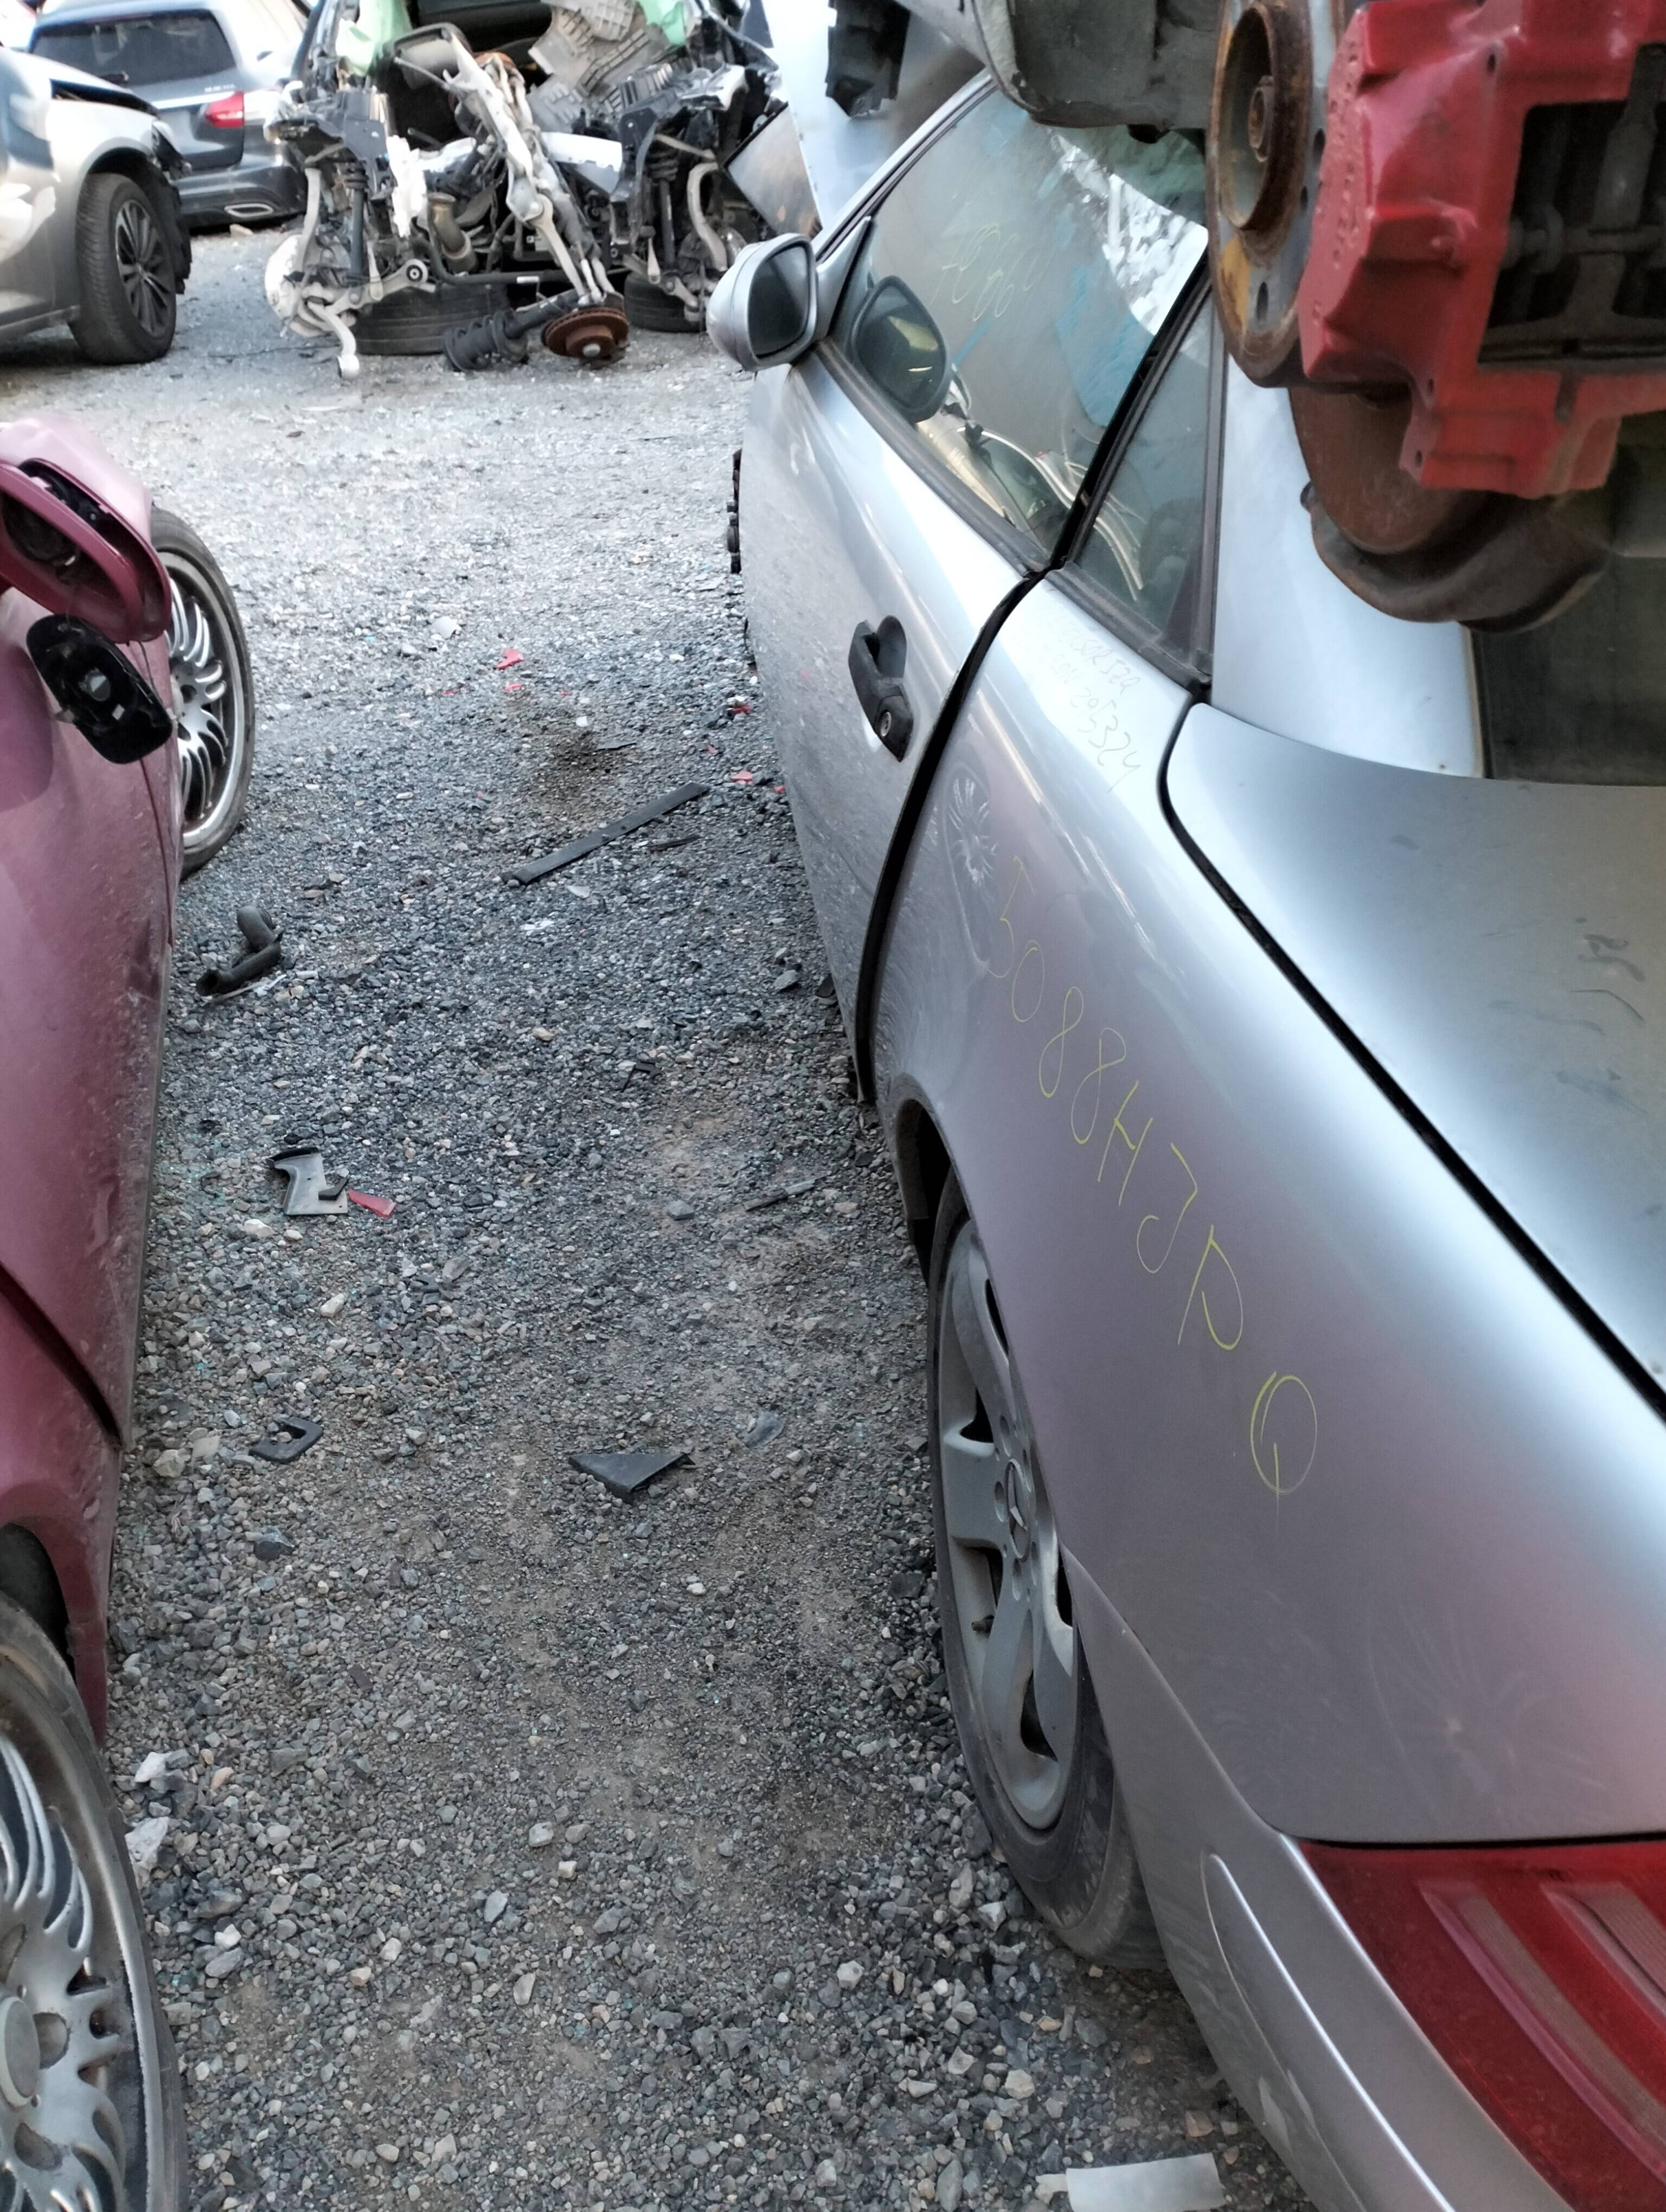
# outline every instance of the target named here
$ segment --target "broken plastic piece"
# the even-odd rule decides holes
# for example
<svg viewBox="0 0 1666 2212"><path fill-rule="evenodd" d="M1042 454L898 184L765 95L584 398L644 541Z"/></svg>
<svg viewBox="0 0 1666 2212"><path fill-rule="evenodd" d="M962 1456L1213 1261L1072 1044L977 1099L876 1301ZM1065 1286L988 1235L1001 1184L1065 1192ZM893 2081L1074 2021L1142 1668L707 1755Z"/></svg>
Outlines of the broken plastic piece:
<svg viewBox="0 0 1666 2212"><path fill-rule="evenodd" d="M505 651L502 656L495 665L496 670L500 672L508 668L522 665L526 657L518 647L509 647Z"/></svg>
<svg viewBox="0 0 1666 2212"><path fill-rule="evenodd" d="M1212 2154L1203 2154L1180 2158L1068 2171L1065 2177L1070 2212L1210 2212L1229 2202Z"/></svg>
<svg viewBox="0 0 1666 2212"><path fill-rule="evenodd" d="M316 1147L299 1147L274 1154L269 1164L272 1170L288 1178L289 1188L284 1206L285 1217L342 1214L348 1211L345 1174L326 1175L322 1154Z"/></svg>
<svg viewBox="0 0 1666 2212"><path fill-rule="evenodd" d="M253 907L243 907L235 911L236 924L247 950L223 968L211 968L199 976L197 987L200 994L214 998L236 994L282 965L282 928L267 911Z"/></svg>
<svg viewBox="0 0 1666 2212"><path fill-rule="evenodd" d="M362 1192L349 1186L344 1194L348 1200L384 1219L391 1218L395 1211L395 1202L390 1199Z"/></svg>
<svg viewBox="0 0 1666 2212"><path fill-rule="evenodd" d="M298 1458L319 1442L323 1433L320 1423L307 1417L289 1414L277 1416L271 1434L251 1443L250 1450L254 1455L274 1463L286 1464Z"/></svg>
<svg viewBox="0 0 1666 2212"><path fill-rule="evenodd" d="M614 1496L628 1497L663 1472L687 1459L687 1451L676 1449L577 1453L571 1455L571 1464L582 1472L596 1477Z"/></svg>
<svg viewBox="0 0 1666 2212"><path fill-rule="evenodd" d="M27 647L37 672L62 712L102 757L117 765L130 765L162 747L174 731L173 718L145 677L119 649L88 624L70 617L52 616L33 623L27 634Z"/></svg>
<svg viewBox="0 0 1666 2212"><path fill-rule="evenodd" d="M574 841L546 858L508 870L508 878L525 887L585 857L605 845L708 794L709 786L698 782L687 784Z"/></svg>

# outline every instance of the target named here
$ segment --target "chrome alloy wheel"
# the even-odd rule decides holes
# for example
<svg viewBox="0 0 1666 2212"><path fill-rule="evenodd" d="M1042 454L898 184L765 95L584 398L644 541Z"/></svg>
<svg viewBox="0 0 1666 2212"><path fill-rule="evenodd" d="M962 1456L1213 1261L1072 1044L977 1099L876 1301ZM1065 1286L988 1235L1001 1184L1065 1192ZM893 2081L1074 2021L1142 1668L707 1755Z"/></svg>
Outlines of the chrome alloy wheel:
<svg viewBox="0 0 1666 2212"><path fill-rule="evenodd" d="M115 212L112 242L114 259L126 299L135 319L149 337L160 339L170 331L173 295L167 247L155 215L143 197L136 193L122 198Z"/></svg>
<svg viewBox="0 0 1666 2212"><path fill-rule="evenodd" d="M216 837L226 811L236 804L240 755L250 737L249 702L216 592L185 556L169 549L163 556L173 589L167 647L173 687L182 788L184 841L187 857Z"/></svg>
<svg viewBox="0 0 1666 2212"><path fill-rule="evenodd" d="M1046 1830L1057 1818L1069 1785L1076 1735L1079 1662L1056 1533L982 1247L970 1222L965 1222L950 1252L939 1310L938 1407L939 1460L949 1557L939 1565L952 1577L954 1607L976 1707L991 1764L1016 1815L1031 1830Z"/></svg>
<svg viewBox="0 0 1666 2212"><path fill-rule="evenodd" d="M129 2148L118 2101L123 2063L136 2063L136 2043L125 1997L97 1971L95 1906L74 1846L47 1810L25 1760L10 1741L0 1735L0 2212L128 2212Z"/></svg>

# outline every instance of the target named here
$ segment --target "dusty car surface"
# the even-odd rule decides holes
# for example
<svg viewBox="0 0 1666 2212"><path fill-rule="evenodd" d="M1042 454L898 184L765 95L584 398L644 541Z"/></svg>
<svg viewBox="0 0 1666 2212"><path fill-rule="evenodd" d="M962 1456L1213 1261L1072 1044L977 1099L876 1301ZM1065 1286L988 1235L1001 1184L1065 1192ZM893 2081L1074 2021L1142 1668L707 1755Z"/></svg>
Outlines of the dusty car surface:
<svg viewBox="0 0 1666 2212"><path fill-rule="evenodd" d="M1660 1054L1661 570L1613 552L1583 598L1541 627L1487 632L1395 619L1352 594L1316 551L1288 403L1227 369L1207 287L1202 155L1188 136L1045 129L982 83L939 116L813 248L786 238L752 249L713 303L713 332L757 377L739 484L747 605L842 1012L889 1140L931 1294L930 1403L945 1664L970 1771L1012 1871L1067 1942L1107 1960L1167 1960L1239 2098L1323 2207L1659 2208L1666 2200L1666 1451ZM1648 420L1622 451L1641 497L1660 482Z"/></svg>
<svg viewBox="0 0 1666 2212"><path fill-rule="evenodd" d="M31 41L31 52L141 93L160 115L185 166L178 181L181 202L193 223L281 218L299 212L304 198L300 178L263 135L279 88L289 78L304 27L304 16L287 0L46 0Z"/></svg>
<svg viewBox="0 0 1666 2212"><path fill-rule="evenodd" d="M234 606L207 549L70 422L28 417L0 429L0 1120L8 1138L0 1176L0 2196L9 2206L173 2208L181 2202L184 2154L179 2074L155 1987L132 1856L94 1737L106 1713L107 1599L120 1453L128 1441L163 1011L192 778L174 733L180 700L192 689L197 629L241 649Z"/></svg>
<svg viewBox="0 0 1666 2212"><path fill-rule="evenodd" d="M770 228L729 175L729 162L771 112L770 75L721 8L696 0L591 0L552 10L539 0L471 0L461 8L319 0L291 85L270 127L306 179L306 216L269 264L265 289L275 312L296 332L334 337L344 374L356 374L359 350L446 352L458 368L525 360L530 337L573 359L609 359L627 340L632 319L661 329L698 327L708 295L742 246Z"/></svg>
<svg viewBox="0 0 1666 2212"><path fill-rule="evenodd" d="M67 322L78 349L92 361L113 363L153 361L168 351L174 334L177 297L190 270L190 249L174 180L183 166L155 115L143 99L74 69L13 52L0 52L0 156L4 165L4 219L0 223L0 337Z"/></svg>

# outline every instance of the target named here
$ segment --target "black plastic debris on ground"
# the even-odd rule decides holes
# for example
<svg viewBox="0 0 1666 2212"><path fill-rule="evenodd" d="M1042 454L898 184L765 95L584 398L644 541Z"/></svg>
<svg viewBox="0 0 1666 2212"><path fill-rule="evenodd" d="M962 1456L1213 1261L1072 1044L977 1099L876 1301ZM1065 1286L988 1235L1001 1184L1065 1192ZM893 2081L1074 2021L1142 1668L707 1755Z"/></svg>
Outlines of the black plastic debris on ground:
<svg viewBox="0 0 1666 2212"><path fill-rule="evenodd" d="M574 841L544 858L509 869L508 878L525 887L589 855L606 844L708 794L709 787L703 782L689 783Z"/></svg>
<svg viewBox="0 0 1666 2212"><path fill-rule="evenodd" d="M274 1463L285 1464L296 1459L319 1442L323 1433L321 1423L305 1416L282 1414L276 1419L271 1434L250 1443L252 1455Z"/></svg>
<svg viewBox="0 0 1666 2212"><path fill-rule="evenodd" d="M612 1452L582 1452L571 1455L571 1464L579 1470L597 1478L614 1496L623 1497L633 1494L660 1474L688 1459L687 1452L680 1449Z"/></svg>
<svg viewBox="0 0 1666 2212"><path fill-rule="evenodd" d="M284 1206L285 1218L346 1213L349 1209L346 1173L326 1175L322 1152L313 1145L291 1145L270 1158L270 1170L287 1178L288 1187Z"/></svg>
<svg viewBox="0 0 1666 2212"><path fill-rule="evenodd" d="M246 949L225 966L208 969L198 979L197 990L206 997L221 998L234 995L282 966L282 926L265 910L251 906L235 909L235 921Z"/></svg>

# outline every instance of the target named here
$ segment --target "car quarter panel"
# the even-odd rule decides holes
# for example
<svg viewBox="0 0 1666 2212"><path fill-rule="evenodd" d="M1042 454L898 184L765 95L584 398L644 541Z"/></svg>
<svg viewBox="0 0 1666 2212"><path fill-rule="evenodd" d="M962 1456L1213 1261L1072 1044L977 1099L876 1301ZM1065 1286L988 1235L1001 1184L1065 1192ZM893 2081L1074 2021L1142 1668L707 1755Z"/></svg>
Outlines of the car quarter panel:
<svg viewBox="0 0 1666 2212"><path fill-rule="evenodd" d="M846 1025L851 1021L869 912L897 819L940 707L988 617L1018 578L1013 564L963 520L879 432L821 361L812 356L794 368L767 371L756 379L740 487L748 611L758 664L770 692L795 822ZM900 762L883 747L860 707L845 656L857 624L898 618L907 637L906 685L915 720L912 741Z"/></svg>
<svg viewBox="0 0 1666 2212"><path fill-rule="evenodd" d="M874 1063L886 1122L919 1099L942 1133L988 1250L1061 1529L1256 1815L1286 1833L1356 1841L1509 1839L1666 1828L1666 1735L1657 1724L1666 1631L1658 1595L1666 1550L1666 1438L1654 1413L1464 1189L1188 856L1165 817L1158 761L1187 702L1049 580L1004 623L942 762L900 891L879 989Z"/></svg>
<svg viewBox="0 0 1666 2212"><path fill-rule="evenodd" d="M169 938L169 881L161 831L143 764L119 768L101 759L73 726L55 718L28 657L23 636L40 611L11 592L0 607L0 1267L44 1317L84 1370L117 1426L127 1421L142 1272Z"/></svg>
<svg viewBox="0 0 1666 2212"><path fill-rule="evenodd" d="M1171 1967L1237 2097L1326 2212L1450 2212L1508 2207L1511 2212L1557 2212L1563 2202L1482 2111L1383 1979L1291 1841L1260 1820L1234 1788L1153 1662L1078 1558L1067 1561L1077 1623L1102 1701L1116 1719L1116 1753L1145 1881Z"/></svg>

